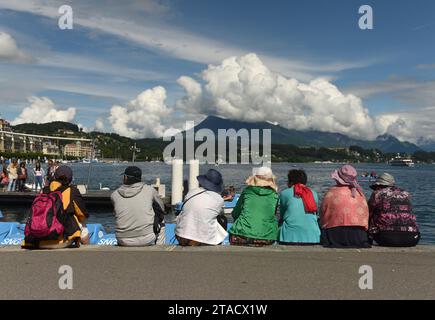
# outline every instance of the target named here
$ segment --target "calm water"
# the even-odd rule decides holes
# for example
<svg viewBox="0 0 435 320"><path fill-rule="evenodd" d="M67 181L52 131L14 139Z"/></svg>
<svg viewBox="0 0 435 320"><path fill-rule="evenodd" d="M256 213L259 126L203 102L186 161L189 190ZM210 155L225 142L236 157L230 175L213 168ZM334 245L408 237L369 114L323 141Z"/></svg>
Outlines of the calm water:
<svg viewBox="0 0 435 320"><path fill-rule="evenodd" d="M391 167L383 164L361 164L356 166L358 173L375 171L379 173L388 172L395 176L399 186L411 192L413 199L414 210L421 228L422 236L421 244L435 244L435 165L418 165L414 168ZM333 183L329 175L339 165L319 164L273 164L272 168L277 177L281 189L286 188L286 175L289 169L296 168L304 168L309 176L309 185L316 189L321 197ZM116 189L122 182L121 174L128 164L92 164L90 184L90 189L100 189L100 182L103 187L108 187L112 190ZM245 179L251 174L252 167L244 165L221 165L217 169L221 171L226 186L233 185L239 190L243 189ZM154 182L157 177L161 178L161 183L166 184L166 191L170 192L171 166L161 163L135 163L142 169L144 180L148 183ZM114 221L112 212L93 210L91 214L90 223L102 223L109 231L113 229ZM3 220L23 222L29 210L24 208L0 208L5 216ZM89 164L72 164L76 184L86 184L89 173ZM368 182L361 182L368 198L371 192ZM217 168L213 166L201 166L201 172L205 172L209 168ZM188 178L188 166L185 166L184 178Z"/></svg>

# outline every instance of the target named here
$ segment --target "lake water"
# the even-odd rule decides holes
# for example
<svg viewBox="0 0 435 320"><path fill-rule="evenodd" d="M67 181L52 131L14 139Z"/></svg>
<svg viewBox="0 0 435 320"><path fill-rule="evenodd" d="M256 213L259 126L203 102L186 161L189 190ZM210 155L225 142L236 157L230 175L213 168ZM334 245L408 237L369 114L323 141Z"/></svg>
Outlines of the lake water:
<svg viewBox="0 0 435 320"><path fill-rule="evenodd" d="M421 228L422 237L421 244L435 244L435 165L418 165L414 168L393 167L383 164L360 164L355 165L359 173L375 171L379 174L383 172L389 172L395 176L398 186L412 193L414 210ZM332 164L298 164L276 163L271 167L278 178L278 182L281 189L286 187L286 176L289 169L296 168L304 168L309 176L309 185L317 191L320 197L334 184L330 177L331 172L340 166ZM100 188L100 182L103 187L108 187L112 190L116 189L122 182L122 174L127 164L92 164L90 174L90 188L96 190ZM203 165L201 169L201 173L210 168L218 169L223 174L225 186L234 185L239 192L243 189L245 179L251 174L252 166L244 165L220 165L219 167ZM145 182L152 183L159 177L162 184L166 184L166 191L170 193L171 167L163 163L135 163L142 169ZM92 209L89 223L102 223L109 231L113 230L114 222L113 213L102 210ZM1 208L6 220L23 222L29 211L29 208ZM75 184L86 184L89 176L89 164L72 164ZM361 182L367 197L372 193L368 182ZM188 166L185 166L184 177L188 178Z"/></svg>

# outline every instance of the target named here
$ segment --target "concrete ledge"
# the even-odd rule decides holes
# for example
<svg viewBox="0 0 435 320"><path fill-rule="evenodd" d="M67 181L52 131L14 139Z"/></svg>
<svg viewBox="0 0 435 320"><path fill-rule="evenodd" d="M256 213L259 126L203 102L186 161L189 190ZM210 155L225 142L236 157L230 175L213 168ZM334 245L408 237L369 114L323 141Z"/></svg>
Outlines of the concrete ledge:
<svg viewBox="0 0 435 320"><path fill-rule="evenodd" d="M48 250L25 250L18 246L0 246L0 255L4 252L30 252L34 253L43 252L91 252L109 252L113 253L118 252L165 252L169 251L194 253L197 252L258 252L322 252L326 253L331 252L347 252L362 253L366 252L381 253L435 253L435 246L431 245L421 245L411 248L394 248L375 246L368 249L345 249L325 248L319 245L313 246L287 246L277 245L261 247L229 246L213 246L191 247L183 247L176 245L169 245L142 247L99 246L88 245L79 248Z"/></svg>
<svg viewBox="0 0 435 320"><path fill-rule="evenodd" d="M258 248L226 246L187 248L176 246L160 246L136 248L93 246L84 246L78 249L28 251L15 247L0 248L0 299L158 299L181 300L198 299L203 300L276 299L280 300L297 299L435 299L435 246L421 246L414 248L387 248L375 247L371 249L328 249L320 247L296 247L278 246ZM72 266L73 274L73 290L61 290L58 285L60 277L59 268L64 265ZM359 286L360 268L365 264L373 269L373 290L361 290Z"/></svg>

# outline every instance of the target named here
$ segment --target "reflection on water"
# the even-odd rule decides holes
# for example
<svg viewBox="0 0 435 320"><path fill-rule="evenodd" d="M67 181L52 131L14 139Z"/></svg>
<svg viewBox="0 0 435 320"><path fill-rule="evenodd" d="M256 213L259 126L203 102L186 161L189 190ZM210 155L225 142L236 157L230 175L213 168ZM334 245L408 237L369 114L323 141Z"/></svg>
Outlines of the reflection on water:
<svg viewBox="0 0 435 320"><path fill-rule="evenodd" d="M414 210L421 228L422 236L421 244L435 244L435 165L418 165L414 168L391 167L384 164L360 164L355 166L360 173L375 171L379 173L388 172L394 175L399 186L411 192L413 199ZM333 183L330 177L330 173L339 166L327 164L273 164L272 169L277 177L281 190L286 187L286 177L288 170L295 168L302 168L306 170L309 178L309 185L316 189L321 197ZM122 172L128 164L92 164L90 188L96 190L100 188L100 182L103 187L108 187L112 190L116 189L122 182ZM210 168L214 168L220 170L224 178L225 186L234 185L239 192L243 189L245 180L251 172L252 167L245 165L222 165L218 167L205 165L201 167L201 173ZM144 180L148 183L153 183L159 176L161 183L166 184L166 190L170 193L171 167L163 163L135 163L142 169ZM92 209L90 223L101 223L109 230L113 230L114 223L113 212ZM0 208L6 217L0 221L24 221L29 212L29 208ZM76 184L86 184L89 176L89 164L72 164ZM368 182L361 182L368 198L371 192ZM185 166L184 177L188 178L188 166Z"/></svg>

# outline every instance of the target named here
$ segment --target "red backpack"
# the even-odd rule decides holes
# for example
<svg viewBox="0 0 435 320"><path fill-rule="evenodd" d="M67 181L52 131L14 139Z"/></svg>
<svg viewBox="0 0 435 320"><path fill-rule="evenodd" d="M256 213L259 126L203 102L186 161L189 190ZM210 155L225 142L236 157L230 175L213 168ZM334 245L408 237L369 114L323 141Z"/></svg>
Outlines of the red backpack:
<svg viewBox="0 0 435 320"><path fill-rule="evenodd" d="M26 238L36 240L56 240L64 233L64 226L61 222L65 216L62 199L62 193L58 191L47 193L40 193L34 200L32 206L32 211L25 227L25 234Z"/></svg>

